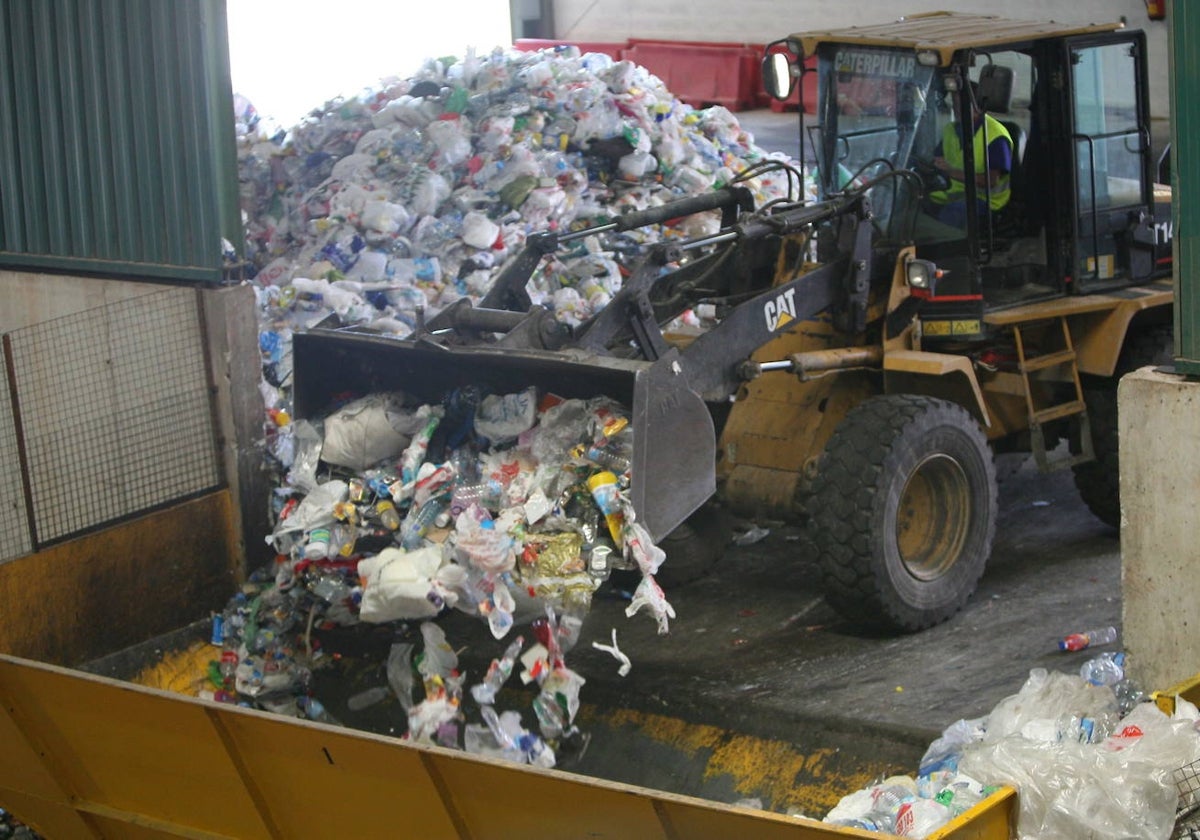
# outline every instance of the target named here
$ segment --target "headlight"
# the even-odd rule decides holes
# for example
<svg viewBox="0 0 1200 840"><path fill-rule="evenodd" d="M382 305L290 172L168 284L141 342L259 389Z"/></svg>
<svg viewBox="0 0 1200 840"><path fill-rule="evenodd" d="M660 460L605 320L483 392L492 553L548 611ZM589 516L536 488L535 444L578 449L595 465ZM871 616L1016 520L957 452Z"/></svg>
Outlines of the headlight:
<svg viewBox="0 0 1200 840"><path fill-rule="evenodd" d="M908 285L914 289L932 290L935 280L943 274L932 261L919 259L911 259L906 264L906 276Z"/></svg>
<svg viewBox="0 0 1200 840"><path fill-rule="evenodd" d="M918 62L921 66L936 67L941 64L941 54L935 50L919 50L916 57Z"/></svg>

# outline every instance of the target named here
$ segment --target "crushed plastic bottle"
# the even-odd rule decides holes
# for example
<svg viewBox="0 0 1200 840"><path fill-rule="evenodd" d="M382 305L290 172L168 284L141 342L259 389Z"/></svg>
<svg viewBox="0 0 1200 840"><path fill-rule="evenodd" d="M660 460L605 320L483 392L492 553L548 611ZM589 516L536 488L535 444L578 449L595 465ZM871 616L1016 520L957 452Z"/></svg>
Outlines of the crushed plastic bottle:
<svg viewBox="0 0 1200 840"><path fill-rule="evenodd" d="M892 833L898 833L897 820L903 806L917 798L916 782L906 777L891 777L871 790L872 805L867 815L881 830Z"/></svg>
<svg viewBox="0 0 1200 840"><path fill-rule="evenodd" d="M618 478L613 472L605 470L595 474L588 479L587 485L598 507L605 518L611 537L618 545L622 545L622 525L624 517L619 495Z"/></svg>
<svg viewBox="0 0 1200 840"><path fill-rule="evenodd" d="M1122 716L1127 715L1139 704L1149 699L1138 683L1127 677L1113 686L1118 702L1119 711Z"/></svg>
<svg viewBox="0 0 1200 840"><path fill-rule="evenodd" d="M309 719L318 722L338 726L342 726L341 722L328 712L322 703L314 697L306 696L298 699L297 703L299 707Z"/></svg>
<svg viewBox="0 0 1200 840"><path fill-rule="evenodd" d="M1082 665L1079 672L1081 677L1093 685L1102 686L1114 686L1123 680L1125 675L1124 669L1125 655L1120 652L1105 652L1089 660Z"/></svg>
<svg viewBox="0 0 1200 840"><path fill-rule="evenodd" d="M482 704L493 704L501 688L511 675L516 660L519 655L524 644L523 636L519 636L508 646L501 658L492 660L483 681L471 688L471 693L476 702Z"/></svg>
<svg viewBox="0 0 1200 840"><path fill-rule="evenodd" d="M384 686L374 686L349 697L347 701L347 708L351 711L361 711L378 704L392 694L390 687Z"/></svg>
<svg viewBox="0 0 1200 840"><path fill-rule="evenodd" d="M493 479L489 479L467 484L456 485L453 491L449 507L452 516L456 516L474 504L489 511L497 511L501 503L503 489L499 482Z"/></svg>
<svg viewBox="0 0 1200 840"><path fill-rule="evenodd" d="M770 529L756 525L744 532L734 537L733 542L740 547L744 547L756 544L770 535Z"/></svg>

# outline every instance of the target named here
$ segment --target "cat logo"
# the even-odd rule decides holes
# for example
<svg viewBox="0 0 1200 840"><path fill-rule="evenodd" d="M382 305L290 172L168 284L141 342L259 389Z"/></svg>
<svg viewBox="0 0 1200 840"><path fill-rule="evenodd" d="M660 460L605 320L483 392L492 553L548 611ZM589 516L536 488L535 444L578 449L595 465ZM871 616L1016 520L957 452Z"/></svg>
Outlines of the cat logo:
<svg viewBox="0 0 1200 840"><path fill-rule="evenodd" d="M764 312L768 330L772 332L776 332L789 324L796 319L796 312L794 302L795 289L791 289L771 300L767 301L764 305Z"/></svg>

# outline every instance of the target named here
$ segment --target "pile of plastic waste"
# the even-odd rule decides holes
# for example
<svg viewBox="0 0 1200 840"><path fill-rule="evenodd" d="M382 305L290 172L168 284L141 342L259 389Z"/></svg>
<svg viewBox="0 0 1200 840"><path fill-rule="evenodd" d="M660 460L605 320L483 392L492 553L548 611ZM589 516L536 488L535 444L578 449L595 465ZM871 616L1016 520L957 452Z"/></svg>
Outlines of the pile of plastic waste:
<svg viewBox="0 0 1200 840"><path fill-rule="evenodd" d="M328 103L291 130L264 136L252 104L238 99L239 162L248 259L259 302L267 451L281 478L273 500L275 564L256 571L214 622L212 641L222 652L210 665L212 698L337 723L313 693L313 671L329 664L313 628L392 623L419 628L420 640L395 642L387 661L388 686L350 700L351 709L394 693L408 716L407 737L552 767L556 747L580 734L573 724L583 678L564 664L594 593L613 565L641 571L627 614L647 610L664 633L674 612L653 576L664 556L637 521L627 496L631 429L621 406L602 400L564 400L531 389L510 395L459 389L435 405L414 405L402 394L363 394L326 417L296 421L291 415L291 336L316 325L361 327L402 338L424 318L465 297L477 302L531 233L577 228L740 181L762 202L790 195L791 185L723 107L696 110L680 102L645 68L571 47L532 53L503 52L428 61L413 78L389 80L358 98ZM628 257L664 238L704 235L720 226L716 214L698 214L677 223L585 238L544 260L526 287L531 299L568 324L579 323L606 305L622 283ZM478 616L505 645L480 680L469 687L437 618L452 609ZM525 729L518 710L496 711L496 695L520 662L523 682L536 684L537 733ZM468 724L462 703L467 692L478 706L478 719ZM630 666L613 633L611 652L624 674Z"/></svg>
<svg viewBox="0 0 1200 840"><path fill-rule="evenodd" d="M374 394L352 401L321 420L290 423L286 481L276 491L278 525L269 539L277 554L273 569L261 571L215 620L213 639L224 651L212 668L213 700L249 703L278 713L332 719L311 694L312 669L321 665L312 645L313 627L419 621L424 646L397 645L388 661L388 681L408 716L408 737L553 767L553 745L572 734L583 678L565 665L565 656L577 640L593 594L615 565L639 571L641 578L626 612L630 616L647 609L664 634L674 613L654 577L665 556L638 521L627 494L633 434L620 406L604 398L565 400L533 390L497 396L471 388L452 391L440 405L409 405L401 394ZM432 621L450 608L482 619L496 640L508 639L514 626L528 624L536 641L528 650L518 635L470 690L484 721L462 728L464 677L442 629ZM540 736L523 729L518 712L496 712L493 703L518 660L525 665L524 679L541 688L533 703ZM423 683L424 699L414 703L414 673ZM629 662L613 643L612 653L625 666Z"/></svg>
<svg viewBox="0 0 1200 840"><path fill-rule="evenodd" d="M253 126L252 105L243 104L239 162L248 259L254 265L266 315L280 332L310 326L331 316L340 324L368 324L376 331L404 336L411 332L421 310L431 314L464 297L476 300L486 293L504 261L518 253L531 232L569 229L711 190L742 178L760 203L789 195L787 174L761 165L780 156L764 153L724 107L697 110L673 97L660 80L638 65L568 47L554 51L469 54L462 60L431 60L411 79L393 80L360 98L329 103L293 129L263 138ZM673 225L580 240L577 246L547 258L528 284L530 297L566 323L578 323L603 307L622 284L622 260L641 246L667 238L714 233L720 222L716 214L699 214Z"/></svg>
<svg viewBox="0 0 1200 840"><path fill-rule="evenodd" d="M0 840L35 840L38 836L30 829L2 808L0 808Z"/></svg>
<svg viewBox="0 0 1200 840"><path fill-rule="evenodd" d="M1200 709L1178 697L1173 716L1162 713L1123 672L1123 653L1104 653L1083 664L1079 675L1033 668L1021 691L1002 700L983 718L956 721L928 747L916 777L895 776L844 797L824 819L826 823L910 837L924 837L978 803L1001 784L1015 786L1019 795L1018 836L1024 840L1075 840L1080 837L1161 839L1170 836L1179 812L1200 808L1200 801L1181 800L1182 776L1191 773L1190 797L1195 797L1197 764L1200 760Z"/></svg>

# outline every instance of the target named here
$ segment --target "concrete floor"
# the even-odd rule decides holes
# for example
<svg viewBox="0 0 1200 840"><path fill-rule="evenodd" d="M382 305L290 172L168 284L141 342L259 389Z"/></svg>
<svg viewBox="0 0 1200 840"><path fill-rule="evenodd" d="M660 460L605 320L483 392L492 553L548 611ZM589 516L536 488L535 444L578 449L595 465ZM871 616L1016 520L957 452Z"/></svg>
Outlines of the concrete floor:
<svg viewBox="0 0 1200 840"><path fill-rule="evenodd" d="M1060 653L1056 642L1067 633L1099 625L1121 625L1120 550L1118 533L1096 520L1080 502L1069 471L1040 475L1028 456L1006 455L997 460L1001 491L1000 516L993 553L978 590L964 610L944 624L910 636L873 635L841 619L823 600L817 571L795 527L763 521L770 535L749 547L731 545L713 575L665 593L678 614L662 637L648 616L625 617L628 596L610 587L600 589L568 664L583 676L581 725L593 738L582 759L563 761L564 770L732 803L749 790L774 811L801 804L806 813L822 814L843 795L879 776L914 772L926 747L950 723L987 714L1001 699L1018 691L1033 667L1074 672L1096 652ZM752 738L742 751L781 749L798 756L813 773L788 771L782 785L772 769L715 774L712 751L664 747L654 732L656 719L696 730L714 728L726 739ZM479 620L452 613L443 623L469 673L478 673L499 649ZM619 646L633 662L632 672L620 678L617 661L591 644L609 644L615 627ZM384 732L385 718L352 724ZM641 722L632 729L613 722L631 713Z"/></svg>
<svg viewBox="0 0 1200 840"><path fill-rule="evenodd" d="M1029 458L1009 455L1001 457L1001 509L994 551L978 590L965 609L948 622L917 634L898 637L871 635L841 620L823 600L816 570L794 528L776 525L763 541L748 547L730 546L720 567L712 577L666 592L677 613L668 636L657 636L652 620L624 617L625 601L597 599L571 662L588 677L587 699L594 704L602 692L613 703L648 706L684 717L688 706L743 710L747 717L778 720L782 729L808 718L936 733L955 720L984 715L1002 698L1017 691L1033 667L1074 671L1094 652L1061 653L1056 641L1069 632L1100 625L1121 625L1119 534L1094 518L1080 502L1069 471L1041 476ZM632 672L623 679L615 675L615 661L589 648L593 640L606 641L615 626L621 647L635 663Z"/></svg>

